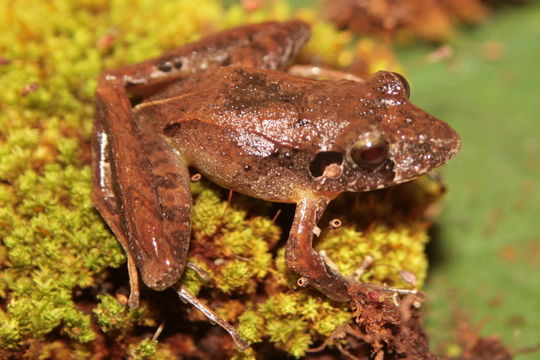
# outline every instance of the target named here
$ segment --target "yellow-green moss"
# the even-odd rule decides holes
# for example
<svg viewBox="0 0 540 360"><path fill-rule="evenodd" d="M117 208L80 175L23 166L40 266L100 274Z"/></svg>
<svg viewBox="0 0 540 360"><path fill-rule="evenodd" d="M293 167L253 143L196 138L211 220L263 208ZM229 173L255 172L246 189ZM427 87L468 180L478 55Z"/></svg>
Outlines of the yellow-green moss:
<svg viewBox="0 0 540 360"><path fill-rule="evenodd" d="M149 358L156 353L157 349L158 341L146 338L137 344L130 347L129 355L129 359L136 360L143 360Z"/></svg>
<svg viewBox="0 0 540 360"><path fill-rule="evenodd" d="M314 342L328 336L340 326L351 320L351 315L346 306L339 306L333 305L323 297L314 297L302 291L292 293L283 293L272 296L266 301L257 307L257 312L264 320L264 330L263 334L278 346L289 352L296 357L303 356L310 345L314 345Z"/></svg>
<svg viewBox="0 0 540 360"><path fill-rule="evenodd" d="M107 332L115 332L114 336L124 336L137 325L154 326L157 324L149 314L145 304L138 308L131 309L126 306L126 299L121 302L116 298L110 295L98 295L97 300L99 301L97 305L93 310L96 319L102 331Z"/></svg>
<svg viewBox="0 0 540 360"><path fill-rule="evenodd" d="M75 292L96 287L107 279L107 269L125 264L123 251L90 202L91 180L89 141L92 126L93 100L97 76L103 69L140 61L197 38L206 33L243 23L292 17L293 11L287 1L277 1L252 12L246 12L239 3L225 10L220 2L179 0L157 3L149 0L84 0L18 1L0 0L0 55L9 63L0 65L0 235L0 301L6 306L0 312L0 349L15 349L34 341L42 341L54 331L63 339L71 339L78 354L89 356L90 352L82 345L97 337L90 321L92 315L106 336L125 336L125 353L141 359L160 352L171 355L169 350L148 339L127 340L129 332L139 325L155 327L161 320L150 310L129 310L111 294L96 297L91 315L81 310ZM210 278L205 279L189 268L183 276L184 285L195 294L204 287L223 294L246 297L237 320L241 334L249 342L271 341L294 356L302 356L307 348L321 341L351 317L348 308L330 303L322 296L308 289L298 290L295 285L296 277L284 265L283 250L274 251L282 231L271 219L270 205L259 201L236 198L228 205L225 193L204 181L192 184L194 198L192 254L189 261L199 266ZM319 244L346 274L350 274L366 255L388 265L369 268L362 279L401 285L397 269L410 270L423 280L426 264L422 250L426 240L425 231L415 223L391 227L381 225L370 231L358 230L353 226L329 231ZM297 14L313 24L313 36L301 57L337 67L349 66L360 47L348 33L337 31L333 25L320 21L312 10L303 9ZM257 304L253 298L263 281L267 281L269 291ZM235 354L236 359L255 358L254 350ZM240 308L235 304L221 304L223 309ZM54 351L59 344L51 343L47 351Z"/></svg>
<svg viewBox="0 0 540 360"><path fill-rule="evenodd" d="M424 227L416 229L409 224L390 229L383 225L377 226L374 230L364 233L348 227L339 228L330 232L317 247L321 250L325 250L330 258L335 262L339 270L346 276L351 276L358 268L364 259L369 256L375 259L373 263L363 274L359 280L370 282L379 282L383 281L399 287L406 287L411 285L404 283L400 276L400 271L405 270L414 273L419 280L417 286L421 286L425 277L427 266L427 259L423 254L428 238Z"/></svg>

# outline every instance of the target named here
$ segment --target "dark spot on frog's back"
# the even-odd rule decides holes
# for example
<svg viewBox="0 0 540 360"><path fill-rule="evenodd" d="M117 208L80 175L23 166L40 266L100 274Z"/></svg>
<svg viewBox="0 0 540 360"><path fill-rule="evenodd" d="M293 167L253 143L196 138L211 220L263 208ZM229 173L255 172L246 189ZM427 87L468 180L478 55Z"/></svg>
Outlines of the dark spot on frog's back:
<svg viewBox="0 0 540 360"><path fill-rule="evenodd" d="M225 99L225 106L229 109L235 111L243 111L247 109L268 108L275 104L279 104L294 103L296 99L299 95L294 92L286 90L281 88L279 83L268 78L265 73L252 72L248 72L243 69L235 68L233 74L232 85L228 86L224 89Z"/></svg>
<svg viewBox="0 0 540 360"><path fill-rule="evenodd" d="M293 124L293 128L298 128L303 127L309 125L310 125L310 121L307 119L303 119L303 118L298 120Z"/></svg>
<svg viewBox="0 0 540 360"><path fill-rule="evenodd" d="M268 85L266 76L262 74L254 72L248 72L245 70L237 67L234 71L235 79L243 85L253 87L265 87Z"/></svg>
<svg viewBox="0 0 540 360"><path fill-rule="evenodd" d="M227 66L231 65L231 57L229 55L225 56L225 57L221 59L220 64L223 66Z"/></svg>
<svg viewBox="0 0 540 360"><path fill-rule="evenodd" d="M175 137L180 134L181 128L181 124L179 123L169 123L171 124L167 124L163 129L163 134L168 137Z"/></svg>

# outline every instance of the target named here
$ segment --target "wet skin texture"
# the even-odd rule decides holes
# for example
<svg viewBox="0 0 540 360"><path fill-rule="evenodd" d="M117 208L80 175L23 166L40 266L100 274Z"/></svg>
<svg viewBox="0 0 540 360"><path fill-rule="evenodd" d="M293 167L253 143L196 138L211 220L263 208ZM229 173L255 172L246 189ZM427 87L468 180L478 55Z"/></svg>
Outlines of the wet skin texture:
<svg viewBox="0 0 540 360"><path fill-rule="evenodd" d="M460 140L454 130L410 102L408 84L400 74L382 71L363 82L348 80L317 80L294 76L282 71L309 37L309 26L298 21L249 25L224 32L178 49L161 57L106 73L99 80L94 133L94 203L127 252L132 290L131 303L137 302L137 268L145 284L156 290L163 290L175 284L183 273L190 239L190 198L188 166L193 166L213 181L225 188L265 200L298 204L287 244L286 255L287 265L303 277L303 283L313 285L333 300L345 301L349 299L347 289L351 281L327 266L312 247L313 232L328 203L343 191L369 191L411 180L445 163L459 151ZM133 108L127 95L141 96L144 100Z"/></svg>

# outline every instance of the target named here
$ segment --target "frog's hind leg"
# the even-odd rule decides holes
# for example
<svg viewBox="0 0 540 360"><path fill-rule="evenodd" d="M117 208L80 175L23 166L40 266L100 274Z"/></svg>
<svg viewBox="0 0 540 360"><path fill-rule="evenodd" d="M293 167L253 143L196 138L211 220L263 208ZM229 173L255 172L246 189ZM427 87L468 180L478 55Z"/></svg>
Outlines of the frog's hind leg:
<svg viewBox="0 0 540 360"><path fill-rule="evenodd" d="M130 285L130 294L128 303L131 308L136 308L139 304L139 280L137 268L133 257L130 252L127 240L122 231L121 220L118 208L119 205L112 189L112 180L110 164L108 158L108 142L107 135L103 130L103 123L97 115L94 124L92 144L93 148L92 155L94 158L92 162L93 166L93 184L92 201L120 243L126 253Z"/></svg>
<svg viewBox="0 0 540 360"><path fill-rule="evenodd" d="M171 149L170 145L153 130L150 124L143 121L135 122L122 79L111 77L101 77L96 94L97 104L95 121L96 125L94 149L98 157L94 163L94 171L96 184L94 197L100 210L105 209L101 214L106 218L121 241L136 264L146 285L156 290L164 290L178 281L184 270L189 243L191 198L189 190L190 177L187 166L181 157ZM113 211L108 211L105 207L114 202ZM110 200L100 200L101 195Z"/></svg>
<svg viewBox="0 0 540 360"><path fill-rule="evenodd" d="M223 66L231 65L270 69L282 69L286 67L310 37L310 26L300 20L291 20L284 22L270 22L246 25L230 29L214 35L208 36L199 41L174 49L163 55L141 63L107 71L105 77L121 79L129 93L133 95L146 96L154 93L174 81L196 73Z"/></svg>
<svg viewBox="0 0 540 360"><path fill-rule="evenodd" d="M315 252L312 246L312 242L314 230L329 201L323 199L317 200L307 199L303 199L297 205L293 223L287 243L286 254L286 260L287 266L302 276L302 279L308 281L302 281L302 286L310 284L318 289L331 299L338 301L348 301L350 298L347 288L348 280L343 277L339 272L331 267L326 265L323 258Z"/></svg>
<svg viewBox="0 0 540 360"><path fill-rule="evenodd" d="M353 74L333 69L309 65L292 65L287 71L289 74L302 77L315 79L320 80L324 79L333 80L350 80L358 82L363 82L365 80Z"/></svg>

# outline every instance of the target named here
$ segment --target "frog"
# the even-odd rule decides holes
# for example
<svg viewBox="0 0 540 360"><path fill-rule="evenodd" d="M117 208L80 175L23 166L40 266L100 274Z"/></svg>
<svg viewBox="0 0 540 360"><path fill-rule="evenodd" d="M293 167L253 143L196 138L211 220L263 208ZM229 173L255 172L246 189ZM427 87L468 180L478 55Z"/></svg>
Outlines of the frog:
<svg viewBox="0 0 540 360"><path fill-rule="evenodd" d="M126 252L131 289L129 304L136 307L139 295L139 273L145 286L158 291L173 288L181 292L180 279L186 267L191 231L190 168L194 168L217 185L235 192L273 202L296 204L294 217L286 244L285 258L287 266L299 276L299 285L313 287L333 301L345 302L350 300L348 289L352 281L324 260L313 248L317 224L329 203L341 193L373 191L413 180L448 162L460 149L460 137L452 127L410 102L410 86L402 74L380 70L366 80L333 74L327 79L302 76L287 69L310 36L310 26L299 19L246 25L224 31L172 50L156 58L104 72L98 79L93 136L93 202Z"/></svg>

